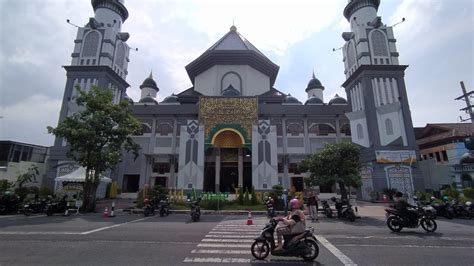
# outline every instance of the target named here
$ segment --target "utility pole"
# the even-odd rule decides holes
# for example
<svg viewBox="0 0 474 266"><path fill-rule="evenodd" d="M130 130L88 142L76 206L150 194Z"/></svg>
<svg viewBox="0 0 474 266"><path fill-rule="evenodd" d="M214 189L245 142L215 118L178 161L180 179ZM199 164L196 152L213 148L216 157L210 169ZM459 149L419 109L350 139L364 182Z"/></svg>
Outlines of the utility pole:
<svg viewBox="0 0 474 266"><path fill-rule="evenodd" d="M465 103L466 101L466 107L461 109L460 110L460 111L464 111L470 115L471 124L472 122L474 125L474 115L473 108L474 110L474 105L471 104L470 98L473 97L474 97L474 91L472 91L466 92L466 89L462 80L460 83L463 93L464 94L454 99L457 100L461 100L464 98ZM461 122L467 121L470 119L463 119L461 115L460 118Z"/></svg>

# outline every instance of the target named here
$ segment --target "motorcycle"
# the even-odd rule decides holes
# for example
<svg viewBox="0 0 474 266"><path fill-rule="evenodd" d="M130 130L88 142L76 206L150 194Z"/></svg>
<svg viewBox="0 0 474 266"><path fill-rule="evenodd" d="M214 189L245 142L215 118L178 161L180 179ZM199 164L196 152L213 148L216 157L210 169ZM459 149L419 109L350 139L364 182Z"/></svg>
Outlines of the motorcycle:
<svg viewBox="0 0 474 266"><path fill-rule="evenodd" d="M436 214L435 215L435 219L436 217L436 216L440 216L444 217L448 219L453 219L454 217L454 209L446 202L437 203L434 199L431 199L431 200L429 203L430 206L434 208Z"/></svg>
<svg viewBox="0 0 474 266"><path fill-rule="evenodd" d="M191 217L193 222L197 222L200 218L200 206L199 204L201 200L201 198L199 198L195 201L190 201L192 200L188 199L188 202L190 202L191 212Z"/></svg>
<svg viewBox="0 0 474 266"><path fill-rule="evenodd" d="M428 232L434 232L437 228L437 224L434 218L430 217L428 213L424 211L422 207L417 207L415 211L417 216L416 219L410 219L404 214L394 208L385 208L386 214L386 223L389 229L394 232L400 232L404 227L411 228L417 228L421 225L424 230Z"/></svg>
<svg viewBox="0 0 474 266"><path fill-rule="evenodd" d="M474 209L472 205L472 202L468 201L467 202L463 204L458 201L459 200L454 199L451 204L452 209L453 208L455 216L458 217L467 218L471 219L474 218Z"/></svg>
<svg viewBox="0 0 474 266"><path fill-rule="evenodd" d="M155 210L156 202L155 204L156 199L154 196L151 200L147 198L144 199L144 203L143 212L145 217L147 217L151 215L155 215Z"/></svg>
<svg viewBox="0 0 474 266"><path fill-rule="evenodd" d="M335 207L337 211L338 218L343 219L343 218L347 219L352 222L354 222L356 220L356 216L351 204L346 200L336 199L334 196L331 200L335 202Z"/></svg>
<svg viewBox="0 0 474 266"><path fill-rule="evenodd" d="M167 215L167 217L170 213L170 209L169 207L170 205L168 196L162 196L158 198L160 199L159 200L158 207L161 218L162 217L165 215Z"/></svg>
<svg viewBox="0 0 474 266"><path fill-rule="evenodd" d="M0 214L15 213L17 213L19 208L20 200L20 198L16 195L8 192L0 196Z"/></svg>
<svg viewBox="0 0 474 266"><path fill-rule="evenodd" d="M48 203L46 199L39 199L41 200L36 200L27 204L24 205L21 211L25 216L29 216L34 213L39 213L46 212L47 205Z"/></svg>
<svg viewBox="0 0 474 266"><path fill-rule="evenodd" d="M322 204L323 212L327 218L332 218L333 216L333 210L331 209L327 200L322 200L321 202Z"/></svg>
<svg viewBox="0 0 474 266"><path fill-rule="evenodd" d="M285 249L278 251L274 251L275 247L274 233L279 221L272 217L267 225L263 229L261 233L251 245L251 252L254 258L261 260L265 259L270 254L274 256L282 256L301 257L306 261L313 261L319 254L319 248L316 237L313 235L314 230L312 227L306 228L305 232L293 234L283 236L284 241L283 248Z"/></svg>
<svg viewBox="0 0 474 266"><path fill-rule="evenodd" d="M59 202L50 200L46 205L46 211L45 211L47 216L51 216L55 213L66 213L66 211L68 208L67 195L64 195L62 199Z"/></svg>
<svg viewBox="0 0 474 266"><path fill-rule="evenodd" d="M270 197L269 197L265 200L264 204L266 205L267 209L267 216L270 218L272 218L276 216L276 213L274 205L274 200Z"/></svg>

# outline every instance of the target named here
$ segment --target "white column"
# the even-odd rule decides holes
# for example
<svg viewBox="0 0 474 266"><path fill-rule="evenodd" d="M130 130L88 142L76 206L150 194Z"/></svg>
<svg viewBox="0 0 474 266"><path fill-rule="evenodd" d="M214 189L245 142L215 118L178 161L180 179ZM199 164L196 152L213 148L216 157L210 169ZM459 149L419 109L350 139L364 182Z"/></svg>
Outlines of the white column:
<svg viewBox="0 0 474 266"><path fill-rule="evenodd" d="M243 148L239 148L238 151L238 187L243 188Z"/></svg>
<svg viewBox="0 0 474 266"><path fill-rule="evenodd" d="M392 78L392 86L394 98L397 103L399 101L398 97L399 99L399 94L398 90L397 81L395 78Z"/></svg>
<svg viewBox="0 0 474 266"><path fill-rule="evenodd" d="M221 167L220 152L220 148L216 148L216 152L215 169L215 193L220 192L220 173Z"/></svg>
<svg viewBox="0 0 474 266"><path fill-rule="evenodd" d="M372 80L372 84L374 92L375 103L376 107L380 106L380 102L378 86L377 80L374 77Z"/></svg>
<svg viewBox="0 0 474 266"><path fill-rule="evenodd" d="M387 95L387 103L389 104L393 102L393 97L389 82L389 80L387 77L384 82L385 83L385 87L384 85Z"/></svg>
<svg viewBox="0 0 474 266"><path fill-rule="evenodd" d="M351 101L352 105L352 109L355 111L357 111L356 104L355 100L354 89L351 89L350 92Z"/></svg>
<svg viewBox="0 0 474 266"><path fill-rule="evenodd" d="M386 105L387 104L386 95L385 91L383 78L380 78L379 85L379 90L381 94L381 101L383 105Z"/></svg>
<svg viewBox="0 0 474 266"><path fill-rule="evenodd" d="M357 85L359 96L360 110L363 110L364 109L364 105L363 96L361 85L359 82Z"/></svg>

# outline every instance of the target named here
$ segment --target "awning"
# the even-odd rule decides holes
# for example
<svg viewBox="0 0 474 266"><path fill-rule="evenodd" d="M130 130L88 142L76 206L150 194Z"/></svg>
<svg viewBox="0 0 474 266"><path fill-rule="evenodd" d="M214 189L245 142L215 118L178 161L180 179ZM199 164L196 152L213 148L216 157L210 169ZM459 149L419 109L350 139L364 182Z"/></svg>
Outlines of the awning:
<svg viewBox="0 0 474 266"><path fill-rule="evenodd" d="M85 181L86 173L86 169L83 167L79 167L79 168L72 172L68 174L63 176L57 177L55 179L56 182L83 182ZM107 177L101 176L100 181L102 182L111 183L112 181L111 179Z"/></svg>

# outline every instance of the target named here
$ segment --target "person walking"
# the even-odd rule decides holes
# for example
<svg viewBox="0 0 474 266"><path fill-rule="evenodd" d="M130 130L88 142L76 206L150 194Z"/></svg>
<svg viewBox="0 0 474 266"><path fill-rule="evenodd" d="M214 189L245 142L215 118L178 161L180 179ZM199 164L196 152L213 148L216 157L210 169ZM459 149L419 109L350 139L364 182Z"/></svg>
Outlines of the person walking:
<svg viewBox="0 0 474 266"><path fill-rule="evenodd" d="M318 197L315 193L314 191L311 191L309 196L307 205L310 217L311 217L312 221L318 220Z"/></svg>

